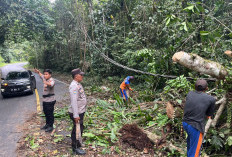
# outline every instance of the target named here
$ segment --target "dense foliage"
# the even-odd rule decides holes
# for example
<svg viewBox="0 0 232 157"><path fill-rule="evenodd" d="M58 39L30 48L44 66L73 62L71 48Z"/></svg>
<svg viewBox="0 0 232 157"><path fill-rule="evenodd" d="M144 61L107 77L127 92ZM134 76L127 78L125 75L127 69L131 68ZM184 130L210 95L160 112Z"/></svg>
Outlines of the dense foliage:
<svg viewBox="0 0 232 157"><path fill-rule="evenodd" d="M1 40L0 44L2 48L1 55L8 63L15 53L10 50L14 42L24 44L22 52L29 53L29 60L31 64L44 68L51 68L60 71L68 71L75 67L81 67L85 70L106 75L119 75L128 72L105 61L98 55L101 51L119 63L138 69L154 73L177 74L181 73L188 75L188 70L181 68L177 65L173 65L171 61L171 56L176 52L183 49L187 52L193 52L209 59L217 61L223 64L227 64L228 62L223 54L224 50L230 49L231 45L232 32L230 27L231 19L231 14L230 10L232 5L229 0L209 1L174 1L160 0L156 1L150 0L137 1L123 0L117 0L109 1L105 0L95 1L89 0L83 1L65 0L67 1L57 0L52 4L47 0L40 0L36 1L32 0L15 1L3 0L1 3L1 33L0 31ZM24 41L31 41L26 46Z"/></svg>

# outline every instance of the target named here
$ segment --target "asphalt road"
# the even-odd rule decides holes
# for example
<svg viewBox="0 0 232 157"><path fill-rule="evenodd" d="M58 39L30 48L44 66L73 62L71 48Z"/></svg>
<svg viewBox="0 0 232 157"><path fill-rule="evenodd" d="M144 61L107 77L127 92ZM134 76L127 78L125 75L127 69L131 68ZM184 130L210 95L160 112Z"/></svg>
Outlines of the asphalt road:
<svg viewBox="0 0 232 157"><path fill-rule="evenodd" d="M36 98L35 94L31 94L29 95L25 95L12 97L3 99L1 95L0 96L0 157L16 157L17 141L19 140L23 133L20 128L26 120L32 113L36 112ZM68 89L67 85L66 85L61 82L57 80L55 80L55 92L56 98L59 102L67 91ZM1 69L3 71L10 71L14 69L15 70L20 69L27 63L16 63L18 64L14 64L8 65L6 66ZM39 76L35 73L36 81L36 85L40 96L41 98L42 92L42 88L43 86L42 81ZM4 76L6 73L4 72Z"/></svg>

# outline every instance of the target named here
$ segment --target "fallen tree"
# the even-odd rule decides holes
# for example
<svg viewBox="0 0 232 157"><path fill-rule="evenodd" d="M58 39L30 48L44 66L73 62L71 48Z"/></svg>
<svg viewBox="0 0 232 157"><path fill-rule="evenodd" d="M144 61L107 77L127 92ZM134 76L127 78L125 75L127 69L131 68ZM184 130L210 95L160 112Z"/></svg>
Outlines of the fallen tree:
<svg viewBox="0 0 232 157"><path fill-rule="evenodd" d="M208 60L205 59L195 54L190 54L183 51L182 51L175 53L172 58L173 62L176 62L190 69L201 73L210 75L218 79L223 79L227 78L226 81L230 76L227 75L229 74L226 68L220 64L216 62ZM230 83L227 80L227 87L224 88L228 91L227 92L223 97L223 98L216 102L216 105L220 104L219 108L217 111L214 119L209 119L206 125L205 130L205 135L206 135L210 127L211 126L215 127L219 118L221 115L228 101L230 100L231 90L232 89L228 88ZM232 51L227 50L226 52L225 50L225 54L231 57L232 57Z"/></svg>
<svg viewBox="0 0 232 157"><path fill-rule="evenodd" d="M173 62L176 62L192 70L205 74L207 74L218 79L224 79L226 75L228 75L227 69L225 67L218 63L213 61L207 60L195 54L187 53L183 51L182 51L175 53L172 58Z"/></svg>

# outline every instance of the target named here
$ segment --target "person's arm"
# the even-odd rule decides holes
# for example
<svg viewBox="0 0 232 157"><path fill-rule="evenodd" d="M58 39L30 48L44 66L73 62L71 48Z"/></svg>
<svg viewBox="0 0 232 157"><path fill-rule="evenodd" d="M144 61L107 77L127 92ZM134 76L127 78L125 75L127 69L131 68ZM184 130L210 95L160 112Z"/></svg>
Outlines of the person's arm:
<svg viewBox="0 0 232 157"><path fill-rule="evenodd" d="M130 83L128 79L129 78L126 78L125 83L126 87L131 91L132 91L134 90L130 88Z"/></svg>
<svg viewBox="0 0 232 157"><path fill-rule="evenodd" d="M43 74L39 71L41 70L35 69L33 70L35 71L33 72L38 73L41 78L41 79L45 80Z"/></svg>
<svg viewBox="0 0 232 157"><path fill-rule="evenodd" d="M214 108L216 100L214 98L211 100L211 104L208 109L206 113L207 118L210 119L211 119L212 115L213 117L214 112Z"/></svg>
<svg viewBox="0 0 232 157"><path fill-rule="evenodd" d="M71 106L73 110L73 117L76 123L78 123L79 119L80 119L79 116L78 104L77 100L79 96L79 92L77 86L71 86L69 91L70 93L71 102Z"/></svg>
<svg viewBox="0 0 232 157"><path fill-rule="evenodd" d="M44 84L50 87L53 87L55 85L55 81L52 79L48 81L44 81Z"/></svg>
<svg viewBox="0 0 232 157"><path fill-rule="evenodd" d="M131 86L128 84L126 84L127 88L131 91L133 91L133 89L129 87Z"/></svg>

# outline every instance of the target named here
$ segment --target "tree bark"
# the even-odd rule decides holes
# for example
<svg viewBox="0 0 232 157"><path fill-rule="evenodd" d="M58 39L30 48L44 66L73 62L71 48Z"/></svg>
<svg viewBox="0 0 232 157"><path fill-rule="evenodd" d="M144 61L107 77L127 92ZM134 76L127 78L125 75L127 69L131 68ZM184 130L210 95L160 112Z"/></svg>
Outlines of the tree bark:
<svg viewBox="0 0 232 157"><path fill-rule="evenodd" d="M206 135L211 125L213 120L211 118L209 119L208 120L206 124L205 128L204 137Z"/></svg>
<svg viewBox="0 0 232 157"><path fill-rule="evenodd" d="M212 126L215 127L217 122L223 111L227 102L226 97L220 106L215 116L215 117L212 122Z"/></svg>
<svg viewBox="0 0 232 157"><path fill-rule="evenodd" d="M228 76L228 73L225 67L216 62L208 60L205 59L195 54L190 54L183 51L182 51L175 53L172 58L173 62L176 62L190 69L201 73L210 75L218 79L224 79L227 74Z"/></svg>
<svg viewBox="0 0 232 157"><path fill-rule="evenodd" d="M215 105L220 104L221 104L218 110L214 119L209 118L205 127L205 131L204 136L206 135L210 127L211 126L215 127L216 124L218 120L221 115L223 110L224 110L226 102L227 102L226 97L224 94L223 98L222 98L215 103Z"/></svg>
<svg viewBox="0 0 232 157"><path fill-rule="evenodd" d="M227 56L232 57L232 51L228 50L224 52Z"/></svg>

